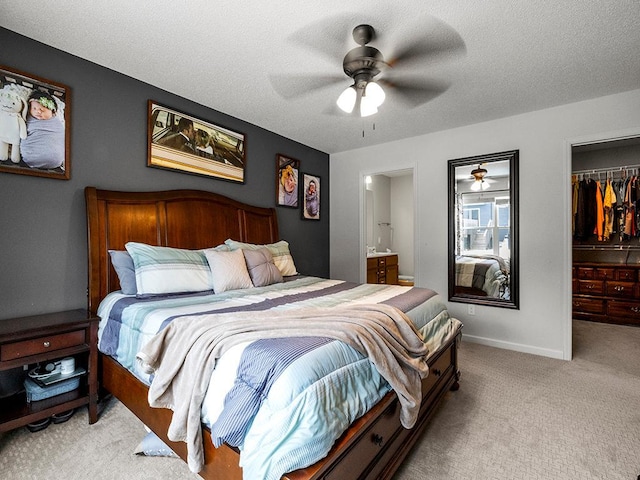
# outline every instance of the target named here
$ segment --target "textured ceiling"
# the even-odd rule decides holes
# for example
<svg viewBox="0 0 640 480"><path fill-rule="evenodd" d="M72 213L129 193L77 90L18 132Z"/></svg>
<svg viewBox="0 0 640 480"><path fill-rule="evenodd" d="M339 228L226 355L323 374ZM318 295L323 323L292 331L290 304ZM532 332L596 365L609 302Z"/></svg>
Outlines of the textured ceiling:
<svg viewBox="0 0 640 480"><path fill-rule="evenodd" d="M65 0L3 0L0 4L0 25L19 33L323 151L332 153L640 88L640 2L636 0L438 0L434 1L324 0L286 2L186 0L182 1L157 0L152 2ZM448 26L464 40L464 48L455 55L433 55L423 62L393 69L397 75L451 84L449 89L423 105L411 108L391 90L377 115L363 119L335 114L334 99L351 83L342 71L342 56L355 45L350 32L359 23L373 24L379 35L373 43L389 59L406 41L441 41ZM317 75L319 80L344 75L344 81L331 83L308 94L287 99L288 94L318 85L308 76Z"/></svg>

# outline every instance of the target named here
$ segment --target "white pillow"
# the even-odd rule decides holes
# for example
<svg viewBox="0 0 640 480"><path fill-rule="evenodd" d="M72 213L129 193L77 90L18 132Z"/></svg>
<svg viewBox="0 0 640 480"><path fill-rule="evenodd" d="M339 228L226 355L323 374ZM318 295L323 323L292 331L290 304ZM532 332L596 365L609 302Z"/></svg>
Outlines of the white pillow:
<svg viewBox="0 0 640 480"><path fill-rule="evenodd" d="M202 250L188 250L169 247L153 246L141 243L128 242L125 246L133 261L135 269L137 295L146 295L191 292L205 291L213 289L212 275L206 258Z"/></svg>
<svg viewBox="0 0 640 480"><path fill-rule="evenodd" d="M239 242L228 238L224 243L229 246L231 250L237 250L241 249L248 250L255 250L266 247L272 254L274 263L278 268L283 276L297 275L297 273L295 265L289 249L289 243L283 240L272 244L261 245Z"/></svg>
<svg viewBox="0 0 640 480"><path fill-rule="evenodd" d="M249 288L254 287L246 267L245 258L242 250L237 250L228 252L211 250L206 250L205 255L208 261L212 274L214 292L217 294L229 290Z"/></svg>

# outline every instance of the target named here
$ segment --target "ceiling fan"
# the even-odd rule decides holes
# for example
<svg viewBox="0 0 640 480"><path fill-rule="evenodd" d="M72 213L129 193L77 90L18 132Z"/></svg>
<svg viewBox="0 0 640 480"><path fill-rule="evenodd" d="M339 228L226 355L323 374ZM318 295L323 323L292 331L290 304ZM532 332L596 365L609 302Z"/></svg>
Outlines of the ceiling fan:
<svg viewBox="0 0 640 480"><path fill-rule="evenodd" d="M473 191L481 191L485 190L489 188L492 181L485 177L488 173L487 169L483 168L484 164L480 164L474 169L470 173L473 178L472 182L473 182L470 188Z"/></svg>
<svg viewBox="0 0 640 480"><path fill-rule="evenodd" d="M339 108L338 113L355 115L365 117L376 113L389 93L412 107L422 105L446 91L450 85L449 81L432 79L423 74L408 75L412 66L424 67L429 61L446 60L466 52L465 43L457 32L445 23L430 16L421 31L420 37L398 47L395 54L387 61L380 50L369 44L378 38L375 29L369 24L360 24L353 28L352 35L358 46L349 50L342 58L343 73L353 82L344 89L335 102ZM345 82L345 77L341 75L288 76L277 75L269 77L274 88L284 98L298 97L332 85ZM335 22L333 18L330 22L324 21L298 32L294 37L295 41L320 51L334 47L331 57L337 56L338 38L343 37L338 28L344 29L344 22ZM315 35L322 35L322 40L316 42Z"/></svg>

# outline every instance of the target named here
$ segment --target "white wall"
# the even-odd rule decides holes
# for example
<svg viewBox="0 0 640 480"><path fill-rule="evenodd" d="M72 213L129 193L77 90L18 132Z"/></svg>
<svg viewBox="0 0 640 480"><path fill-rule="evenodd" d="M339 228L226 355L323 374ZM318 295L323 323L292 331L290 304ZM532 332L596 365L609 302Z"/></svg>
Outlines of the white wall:
<svg viewBox="0 0 640 480"><path fill-rule="evenodd" d="M398 260L398 269L400 275L414 275L414 206L413 175L403 175L405 176L391 177L390 188L390 196L391 200L390 205L390 217L393 229L393 239L390 249L399 253Z"/></svg>
<svg viewBox="0 0 640 480"><path fill-rule="evenodd" d="M617 134L621 131L640 131L640 90L628 92L497 120L331 155L330 166L331 223L330 228L331 277L354 281L363 281L364 252L361 241L363 235L364 175L384 170L389 158L394 158L394 169L414 168L416 222L415 285L432 287L446 298L447 290L447 160L514 149L520 150L520 310L476 306L476 316L467 315L467 304L448 302L452 314L464 322L464 338L500 347L558 358L571 359L570 205L570 144Z"/></svg>

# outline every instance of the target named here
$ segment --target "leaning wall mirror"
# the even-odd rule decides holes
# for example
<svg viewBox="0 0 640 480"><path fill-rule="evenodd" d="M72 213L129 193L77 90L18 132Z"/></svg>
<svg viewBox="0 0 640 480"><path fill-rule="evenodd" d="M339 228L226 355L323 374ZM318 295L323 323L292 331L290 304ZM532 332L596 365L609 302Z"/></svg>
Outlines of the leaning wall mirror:
<svg viewBox="0 0 640 480"><path fill-rule="evenodd" d="M451 160L448 162L449 198L448 278L449 286L448 291L449 301L488 305L517 309L519 296L518 279L518 150Z"/></svg>

